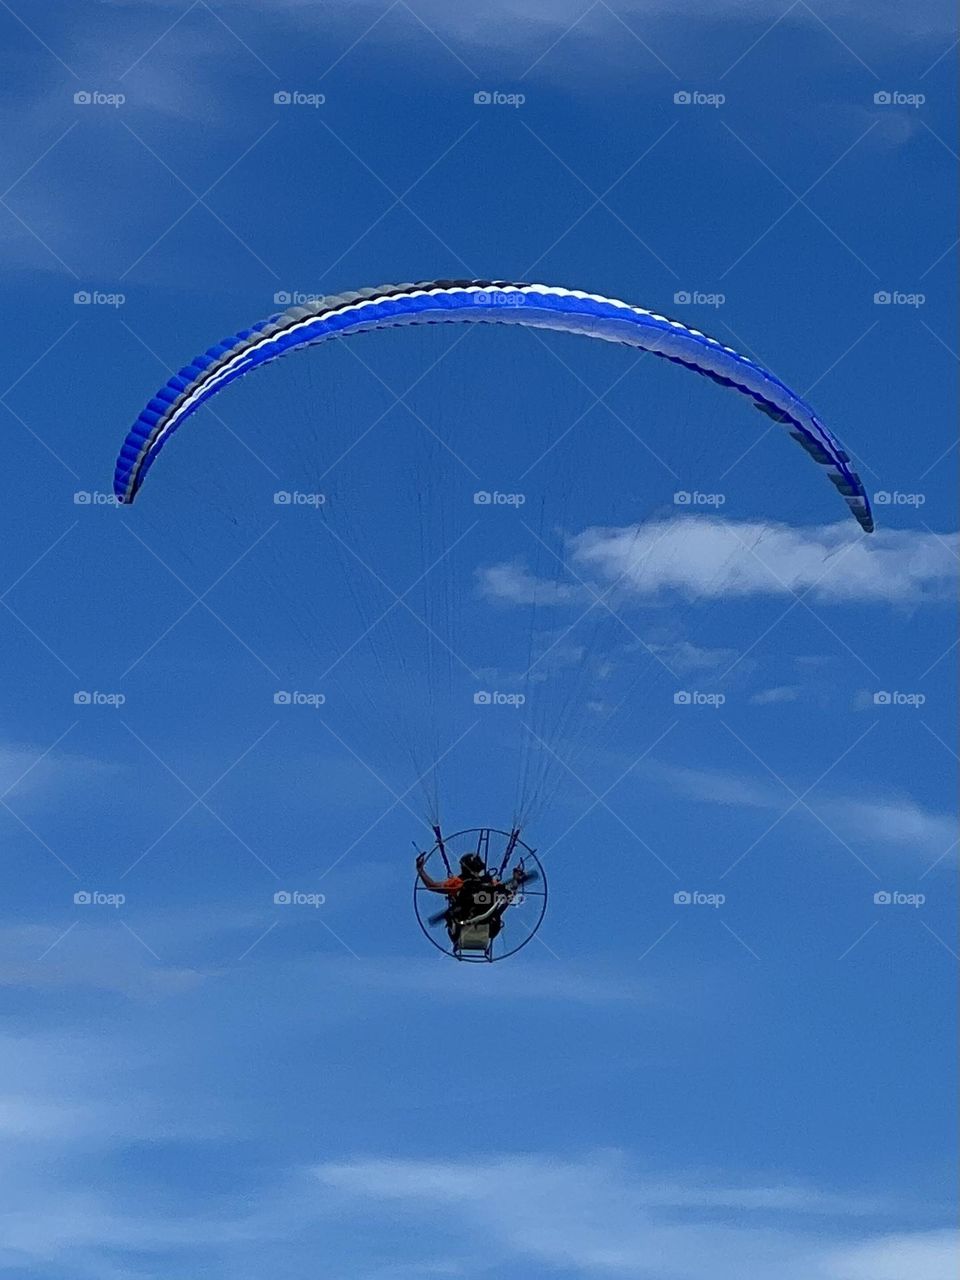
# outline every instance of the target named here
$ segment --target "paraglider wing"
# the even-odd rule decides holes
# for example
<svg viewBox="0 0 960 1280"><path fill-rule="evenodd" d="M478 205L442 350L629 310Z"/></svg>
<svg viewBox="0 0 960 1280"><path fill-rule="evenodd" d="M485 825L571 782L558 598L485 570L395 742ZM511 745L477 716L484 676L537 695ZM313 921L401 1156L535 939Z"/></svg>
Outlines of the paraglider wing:
<svg viewBox="0 0 960 1280"><path fill-rule="evenodd" d="M117 461L114 488L120 503L133 503L149 469L170 437L200 406L232 382L256 368L299 349L337 337L400 325L462 322L511 324L575 333L648 351L741 393L788 432L826 472L864 531L872 532L874 526L868 497L847 453L806 402L764 367L708 336L677 321L615 299L554 286L505 282L438 281L371 288L327 298L309 306L295 307L224 340L195 359L159 390L130 429Z"/></svg>

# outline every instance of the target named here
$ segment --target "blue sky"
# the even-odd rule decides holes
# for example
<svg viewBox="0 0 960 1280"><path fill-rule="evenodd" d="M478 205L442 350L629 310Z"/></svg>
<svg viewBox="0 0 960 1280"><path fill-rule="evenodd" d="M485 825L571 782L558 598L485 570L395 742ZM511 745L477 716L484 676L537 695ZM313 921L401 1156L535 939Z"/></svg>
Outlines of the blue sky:
<svg viewBox="0 0 960 1280"><path fill-rule="evenodd" d="M14 1277L416 1277L863 1280L940 1280L954 1274L956 905L954 840L956 468L954 17L947 5L490 1L475 12L440 3L11 3L0 3L4 151L0 240L9 319L3 383L8 498L3 509L3 834L0 1273ZM736 396L606 344L488 330L383 333L279 362L185 425L129 511L109 504L114 458L129 424L168 374L211 344L278 309L277 295L332 293L387 281L472 277L542 280L623 298L679 318L760 359L811 400L855 456L875 504L879 531L866 541L816 467ZM429 950L411 914L412 847L425 833L405 746L443 760L443 820L452 827L508 823L526 722L557 752L542 810L526 832L549 868L551 907L539 940L502 967L460 967ZM525 707L475 707L476 676L489 689L529 692ZM458 661L430 670L424 619L457 648ZM524 494L523 507L476 508L475 489ZM276 490L325 494L324 509L273 505ZM278 689L324 694L324 707L274 705ZM274 905L278 890L324 895L322 907ZM722 495L723 504L677 509L677 490ZM538 677L523 683L533 597ZM406 609L383 610L429 567Z"/></svg>

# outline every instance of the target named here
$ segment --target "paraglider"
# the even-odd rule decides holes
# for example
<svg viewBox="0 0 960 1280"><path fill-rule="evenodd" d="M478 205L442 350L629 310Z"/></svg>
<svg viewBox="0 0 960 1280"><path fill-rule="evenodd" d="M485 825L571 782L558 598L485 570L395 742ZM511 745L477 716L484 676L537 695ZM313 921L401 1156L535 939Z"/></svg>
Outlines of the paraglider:
<svg viewBox="0 0 960 1280"><path fill-rule="evenodd" d="M187 364L156 393L130 428L115 465L114 492L120 504L132 504L168 441L190 417L227 387L261 366L335 338L396 327L458 323L488 324L565 332L619 344L651 354L734 391L786 431L822 469L865 534L874 528L869 498L847 452L810 405L767 368L700 331L652 311L605 296L555 286L504 281L439 281L361 289L291 308L223 340ZM547 908L546 876L534 849L520 839L528 818L520 802L507 830L483 826L442 836L437 801L429 819L436 839L431 849L418 852L414 896L415 915L424 934L438 949L460 961L488 963L516 953L536 936ZM209 490L224 462L214 449L199 473L201 488ZM791 487L775 476L765 488L779 505ZM541 786L543 771L524 769L522 785ZM362 636L372 633L393 606L371 619ZM446 547L416 580L419 584L447 554ZM515 594L537 595L521 580ZM565 710L556 723L566 729L571 719ZM490 695L474 693L474 702L491 701ZM418 778L436 775L434 762ZM446 907L437 911L437 897L446 897ZM390 732L397 726L380 714Z"/></svg>
<svg viewBox="0 0 960 1280"><path fill-rule="evenodd" d="M198 357L167 382L143 410L125 440L116 465L114 491L121 504L133 503L149 470L173 433L200 407L233 381L286 354L330 339L393 326L444 323L492 323L567 331L648 351L743 394L789 433L824 470L865 532L874 530L869 498L849 456L807 402L759 364L697 330L653 312L604 296L551 286L500 281L437 281L365 289L324 299L309 306L297 306L227 338Z"/></svg>

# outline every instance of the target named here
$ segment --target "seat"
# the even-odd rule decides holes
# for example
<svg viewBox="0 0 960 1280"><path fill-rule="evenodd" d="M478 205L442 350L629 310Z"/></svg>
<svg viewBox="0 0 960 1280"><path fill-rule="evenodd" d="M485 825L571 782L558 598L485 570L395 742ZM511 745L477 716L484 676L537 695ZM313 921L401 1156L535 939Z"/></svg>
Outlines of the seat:
<svg viewBox="0 0 960 1280"><path fill-rule="evenodd" d="M477 923L466 923L459 929L456 946L457 951L472 952L485 952L490 945L490 925L489 920Z"/></svg>

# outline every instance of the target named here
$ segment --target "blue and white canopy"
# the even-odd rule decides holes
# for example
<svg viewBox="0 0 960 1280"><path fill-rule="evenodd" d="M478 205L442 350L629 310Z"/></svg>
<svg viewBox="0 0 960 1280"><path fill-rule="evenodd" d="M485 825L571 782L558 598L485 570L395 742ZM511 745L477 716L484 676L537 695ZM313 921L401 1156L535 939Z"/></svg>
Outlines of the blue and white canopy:
<svg viewBox="0 0 960 1280"><path fill-rule="evenodd" d="M436 281L369 288L325 298L313 304L295 307L231 336L194 359L157 392L130 429L117 461L114 486L119 501L132 504L149 469L170 437L198 408L232 382L264 364L299 349L334 338L400 325L462 322L510 324L576 333L651 352L742 393L790 434L824 470L865 532L875 528L867 495L847 453L809 405L767 369L716 340L677 321L615 299L560 287L499 281Z"/></svg>

